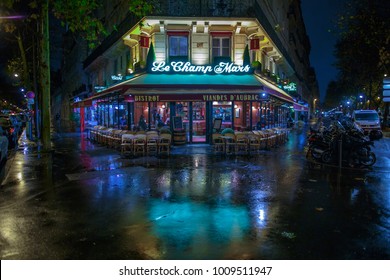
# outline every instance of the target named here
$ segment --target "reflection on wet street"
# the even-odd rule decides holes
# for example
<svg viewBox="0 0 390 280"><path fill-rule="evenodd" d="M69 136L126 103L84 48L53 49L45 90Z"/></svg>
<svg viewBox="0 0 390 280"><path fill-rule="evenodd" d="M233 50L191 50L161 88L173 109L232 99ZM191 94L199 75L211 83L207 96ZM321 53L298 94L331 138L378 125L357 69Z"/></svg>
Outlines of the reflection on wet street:
<svg viewBox="0 0 390 280"><path fill-rule="evenodd" d="M44 155L26 150L18 153L13 161L14 166L0 189L0 255L2 259L390 259L390 178L389 139L382 139L375 149L384 149L372 170L358 170L308 164L304 151L306 133L294 131L290 136L290 140L282 146L250 157L245 156L229 157L212 155L210 146L174 147L170 158L143 157L137 158L121 158L120 153L91 143L87 139L73 136L64 136L55 142L55 152Z"/></svg>

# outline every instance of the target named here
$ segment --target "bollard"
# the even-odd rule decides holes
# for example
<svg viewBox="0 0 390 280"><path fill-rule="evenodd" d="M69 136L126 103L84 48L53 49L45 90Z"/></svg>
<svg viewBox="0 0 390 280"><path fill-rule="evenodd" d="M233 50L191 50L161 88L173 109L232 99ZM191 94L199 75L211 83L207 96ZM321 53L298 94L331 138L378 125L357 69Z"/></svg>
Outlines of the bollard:
<svg viewBox="0 0 390 280"><path fill-rule="evenodd" d="M342 141L340 138L339 143L339 168L343 167L342 166Z"/></svg>

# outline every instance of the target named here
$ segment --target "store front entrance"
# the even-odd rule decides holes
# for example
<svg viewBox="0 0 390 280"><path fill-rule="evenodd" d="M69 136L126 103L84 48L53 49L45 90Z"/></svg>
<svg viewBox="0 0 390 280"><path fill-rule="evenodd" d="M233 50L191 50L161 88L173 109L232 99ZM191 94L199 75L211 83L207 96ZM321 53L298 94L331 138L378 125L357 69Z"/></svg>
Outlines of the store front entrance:
<svg viewBox="0 0 390 280"><path fill-rule="evenodd" d="M197 102L176 102L174 106L175 106L175 115L182 117L183 123L183 127L185 131L186 135L186 143L206 143L206 125L207 117L206 102L201 102L195 101Z"/></svg>

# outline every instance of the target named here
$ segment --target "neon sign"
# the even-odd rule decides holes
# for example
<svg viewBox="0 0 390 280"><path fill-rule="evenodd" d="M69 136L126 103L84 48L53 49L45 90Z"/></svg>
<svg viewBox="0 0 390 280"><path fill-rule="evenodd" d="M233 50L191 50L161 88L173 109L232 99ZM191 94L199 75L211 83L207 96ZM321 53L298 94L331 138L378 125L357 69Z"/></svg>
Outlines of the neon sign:
<svg viewBox="0 0 390 280"><path fill-rule="evenodd" d="M292 82L290 84L286 85L283 86L283 89L289 91L294 91L298 90L296 88L296 84Z"/></svg>
<svg viewBox="0 0 390 280"><path fill-rule="evenodd" d="M209 74L207 73L216 74L225 74L244 73L248 73L251 69L249 65L244 66L238 65L232 63L224 62L220 62L217 66L203 65L194 65L189 62L172 62L169 64L163 61L159 62L155 61L151 70L152 72L159 73L169 72L180 73L191 73L195 74L198 73Z"/></svg>
<svg viewBox="0 0 390 280"><path fill-rule="evenodd" d="M123 76L119 75L113 75L112 74L111 79L117 81L121 81L123 78Z"/></svg>

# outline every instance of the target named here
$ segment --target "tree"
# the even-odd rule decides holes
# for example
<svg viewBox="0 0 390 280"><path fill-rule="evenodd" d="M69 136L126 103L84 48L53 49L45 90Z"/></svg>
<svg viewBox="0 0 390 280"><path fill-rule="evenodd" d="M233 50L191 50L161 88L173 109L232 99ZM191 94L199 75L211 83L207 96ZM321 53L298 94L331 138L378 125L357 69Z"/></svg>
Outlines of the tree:
<svg viewBox="0 0 390 280"><path fill-rule="evenodd" d="M39 78L39 88L36 92L40 91L42 103L41 105L42 115L42 135L43 151L48 151L51 149L50 136L50 123L51 119L50 106L50 63L49 12L52 11L55 16L62 20L63 26L66 26L71 32L80 33L81 37L87 42L90 48L94 49L107 34L102 23L96 15L96 11L100 8L101 1L97 0L69 0L65 1L61 0L30 0L27 5L19 0L2 0L0 6L10 13L15 9L22 7L28 7L27 20L36 20L40 31L38 35L39 53L39 67L37 71ZM15 35L18 42L23 63L24 83L28 90L31 90L32 85L31 80L31 75L29 75L28 64L25 54L23 44L27 39L21 35L20 28L13 24L6 24L7 32ZM136 16L141 17L152 11L154 2L149 2L145 0L134 0L128 2L128 9L133 12Z"/></svg>
<svg viewBox="0 0 390 280"><path fill-rule="evenodd" d="M146 60L146 68L148 72L150 71L153 66L153 63L156 59L156 57L154 49L153 43L151 43L149 49Z"/></svg>
<svg viewBox="0 0 390 280"><path fill-rule="evenodd" d="M388 15L390 10L390 5L388 1L374 0L352 0L347 6L346 12L339 18L338 25L340 38L335 46L336 66L339 71L338 79L338 83L344 85L341 94L355 94L364 93L367 98L366 108L379 108L382 104L380 103L382 90L381 86L383 77L389 71L390 53L390 33L387 28L390 24Z"/></svg>
<svg viewBox="0 0 390 280"><path fill-rule="evenodd" d="M244 50L243 57L243 63L244 67L246 65L250 65L250 58L248 45L247 44Z"/></svg>

